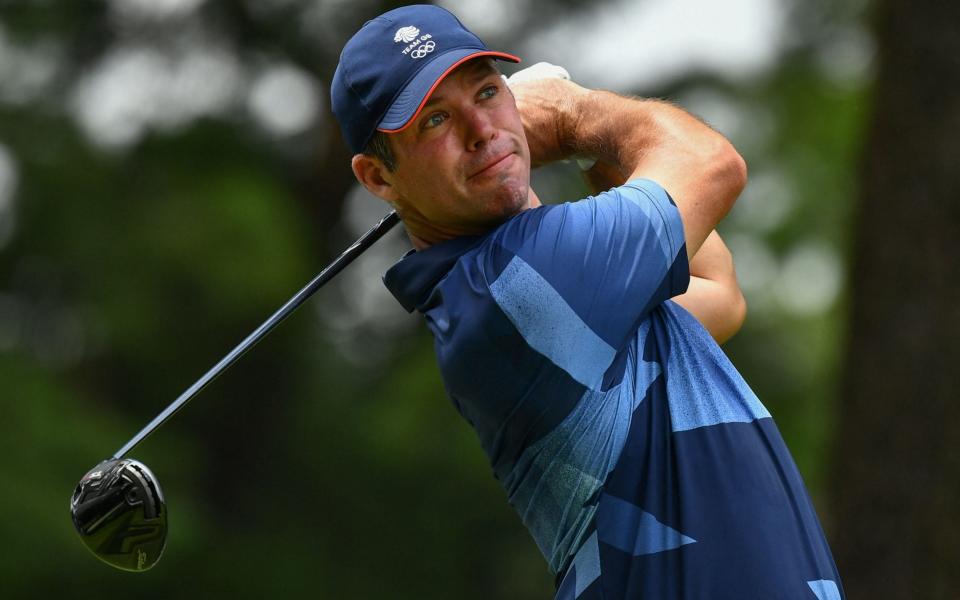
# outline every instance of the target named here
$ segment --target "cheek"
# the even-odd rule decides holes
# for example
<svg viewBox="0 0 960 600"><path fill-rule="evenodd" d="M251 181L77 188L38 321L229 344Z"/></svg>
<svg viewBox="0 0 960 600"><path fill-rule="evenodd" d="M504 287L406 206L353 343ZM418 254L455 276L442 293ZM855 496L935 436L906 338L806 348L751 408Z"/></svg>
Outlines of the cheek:
<svg viewBox="0 0 960 600"><path fill-rule="evenodd" d="M448 187L458 174L457 152L448 135L421 144L413 151L407 154L406 158L408 163L405 177L409 192L416 194L418 191Z"/></svg>
<svg viewBox="0 0 960 600"><path fill-rule="evenodd" d="M498 107L497 114L499 120L503 127L508 130L520 134L522 138L524 133L521 116L514 102L509 103L505 103Z"/></svg>
<svg viewBox="0 0 960 600"><path fill-rule="evenodd" d="M403 162L396 173L394 183L397 191L403 199L401 203L407 205L428 219L444 219L457 210L458 203L456 199L459 195L458 168L454 153L444 144L443 140L431 140L430 143L422 143L413 151L404 152Z"/></svg>
<svg viewBox="0 0 960 600"><path fill-rule="evenodd" d="M461 142L451 127L444 134L435 138L422 145L422 150L421 154L426 161L437 166L437 168L445 171L449 170L456 164L461 151Z"/></svg>

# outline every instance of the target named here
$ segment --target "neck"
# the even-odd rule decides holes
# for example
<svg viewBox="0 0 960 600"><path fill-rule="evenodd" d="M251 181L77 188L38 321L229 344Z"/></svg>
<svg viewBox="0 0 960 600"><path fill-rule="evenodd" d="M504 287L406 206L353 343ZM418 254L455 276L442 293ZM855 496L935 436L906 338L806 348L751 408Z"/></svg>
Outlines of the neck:
<svg viewBox="0 0 960 600"><path fill-rule="evenodd" d="M419 215L412 215L398 209L398 213L402 220L415 250L420 251L438 243L459 237L471 235L480 235L492 229L475 230L464 228L440 228L426 221ZM532 188L529 188L527 204L520 210L525 210L538 207L542 205L541 201Z"/></svg>

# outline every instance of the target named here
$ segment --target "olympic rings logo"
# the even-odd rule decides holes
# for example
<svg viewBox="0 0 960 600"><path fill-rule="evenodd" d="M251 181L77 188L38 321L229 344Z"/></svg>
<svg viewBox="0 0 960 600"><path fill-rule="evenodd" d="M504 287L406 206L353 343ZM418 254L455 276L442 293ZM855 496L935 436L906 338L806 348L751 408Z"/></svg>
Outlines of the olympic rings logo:
<svg viewBox="0 0 960 600"><path fill-rule="evenodd" d="M426 55L434 50L436 45L434 41L430 40L416 48L412 53L411 51L411 57L415 59L419 59L425 57Z"/></svg>

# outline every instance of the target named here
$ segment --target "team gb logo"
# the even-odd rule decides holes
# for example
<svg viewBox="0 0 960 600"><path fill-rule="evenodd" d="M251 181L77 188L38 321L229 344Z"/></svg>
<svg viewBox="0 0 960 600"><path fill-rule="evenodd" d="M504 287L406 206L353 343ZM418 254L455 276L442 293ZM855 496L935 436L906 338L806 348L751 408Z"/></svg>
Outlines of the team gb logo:
<svg viewBox="0 0 960 600"><path fill-rule="evenodd" d="M419 34L419 29L414 26L406 26L398 29L394 37L394 42L398 43L402 42L407 43L416 39Z"/></svg>

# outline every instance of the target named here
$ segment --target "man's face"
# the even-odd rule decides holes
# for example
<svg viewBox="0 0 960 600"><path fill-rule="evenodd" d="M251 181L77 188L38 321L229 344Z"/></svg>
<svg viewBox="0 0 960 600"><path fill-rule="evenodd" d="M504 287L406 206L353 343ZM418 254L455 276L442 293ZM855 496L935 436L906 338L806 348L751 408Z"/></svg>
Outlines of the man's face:
<svg viewBox="0 0 960 600"><path fill-rule="evenodd" d="M513 96L489 58L479 58L465 63L445 78L437 87L420 113L406 130L388 136L396 158L396 169L383 175L393 189L393 201L409 229L417 222L451 236L483 233L528 206L530 155L520 117Z"/></svg>

